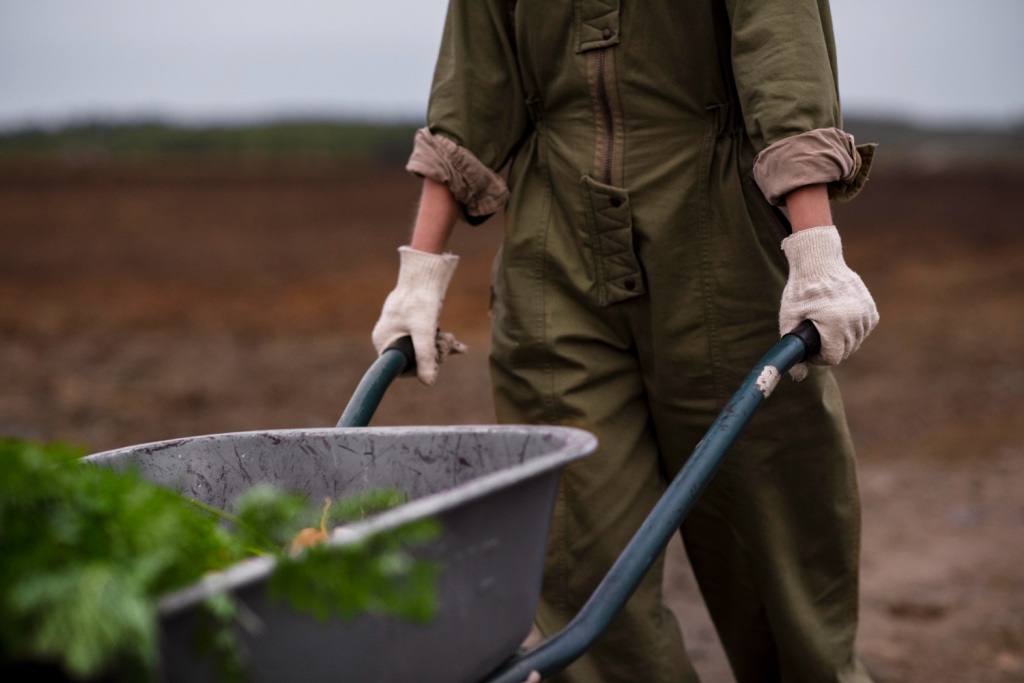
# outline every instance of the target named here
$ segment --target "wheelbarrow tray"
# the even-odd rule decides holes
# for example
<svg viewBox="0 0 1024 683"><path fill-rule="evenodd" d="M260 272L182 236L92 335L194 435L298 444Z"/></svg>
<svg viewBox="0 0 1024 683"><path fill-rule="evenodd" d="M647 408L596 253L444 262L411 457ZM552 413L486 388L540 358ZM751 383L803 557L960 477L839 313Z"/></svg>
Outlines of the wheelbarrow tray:
<svg viewBox="0 0 1024 683"><path fill-rule="evenodd" d="M160 677L166 681L217 681L215 663L197 654L198 605L211 594L231 592L263 625L256 634L238 629L252 681L470 682L480 680L511 655L529 632L537 605L552 509L561 467L594 451L595 437L581 430L553 427L488 426L470 427L367 428L271 431L201 436L130 447L89 456L88 462L119 469L134 465L149 480L223 510L246 489L264 482L320 500L388 487L405 493L409 502L333 534L330 543L340 546L413 520L432 517L440 523L440 536L416 554L440 562L437 619L422 625L376 614L322 622L268 598L266 585L275 562L269 558L251 559L160 599Z"/></svg>

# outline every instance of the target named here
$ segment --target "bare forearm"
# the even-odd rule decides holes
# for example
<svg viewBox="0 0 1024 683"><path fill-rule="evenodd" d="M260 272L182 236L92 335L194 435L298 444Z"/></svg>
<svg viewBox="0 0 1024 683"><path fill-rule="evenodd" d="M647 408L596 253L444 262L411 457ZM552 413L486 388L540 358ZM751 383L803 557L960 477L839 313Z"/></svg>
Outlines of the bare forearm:
<svg viewBox="0 0 1024 683"><path fill-rule="evenodd" d="M439 254L444 252L449 238L461 211L461 206L452 195L448 186L425 177L419 206L410 245L415 250Z"/></svg>
<svg viewBox="0 0 1024 683"><path fill-rule="evenodd" d="M827 187L824 183L802 187L792 191L786 195L786 205L790 222L794 232L815 227L832 225L833 221L830 208Z"/></svg>

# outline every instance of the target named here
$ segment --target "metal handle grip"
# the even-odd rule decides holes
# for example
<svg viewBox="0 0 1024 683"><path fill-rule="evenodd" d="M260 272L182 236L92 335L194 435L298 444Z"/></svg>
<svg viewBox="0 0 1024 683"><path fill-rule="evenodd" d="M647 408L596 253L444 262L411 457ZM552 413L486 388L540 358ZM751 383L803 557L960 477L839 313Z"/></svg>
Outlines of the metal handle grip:
<svg viewBox="0 0 1024 683"><path fill-rule="evenodd" d="M386 347L382 354L394 351L398 351L402 354L405 360L405 364L400 374L413 377L416 373L417 365L414 345L413 344L412 337L407 335L396 340Z"/></svg>
<svg viewBox="0 0 1024 683"><path fill-rule="evenodd" d="M395 341L385 349L364 375L337 423L336 428L367 426L380 403L386 390L397 377L403 374L415 374L416 364L414 349L411 337L405 336Z"/></svg>
<svg viewBox="0 0 1024 683"><path fill-rule="evenodd" d="M786 335L791 335L800 339L804 344L805 348L805 352L800 362L805 361L811 357L820 353L821 341L820 335L814 324L809 320L804 320Z"/></svg>

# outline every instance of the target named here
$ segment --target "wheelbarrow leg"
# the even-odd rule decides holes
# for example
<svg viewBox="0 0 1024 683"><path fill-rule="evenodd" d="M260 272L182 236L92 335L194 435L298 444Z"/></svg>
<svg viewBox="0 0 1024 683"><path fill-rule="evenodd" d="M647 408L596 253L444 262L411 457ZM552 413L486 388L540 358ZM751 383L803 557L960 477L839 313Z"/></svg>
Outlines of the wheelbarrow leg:
<svg viewBox="0 0 1024 683"><path fill-rule="evenodd" d="M730 448L781 378L790 368L817 352L820 341L812 323L804 321L764 355L727 404L683 467L577 616L560 632L536 647L516 655L486 679L484 683L522 683L534 670L546 677L562 670L584 653L603 631L629 598L709 483Z"/></svg>

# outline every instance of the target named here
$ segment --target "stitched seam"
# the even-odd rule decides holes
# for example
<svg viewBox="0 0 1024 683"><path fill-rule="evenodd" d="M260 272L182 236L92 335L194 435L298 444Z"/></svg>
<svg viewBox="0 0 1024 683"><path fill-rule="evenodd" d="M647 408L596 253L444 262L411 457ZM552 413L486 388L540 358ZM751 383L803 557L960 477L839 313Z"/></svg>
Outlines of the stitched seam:
<svg viewBox="0 0 1024 683"><path fill-rule="evenodd" d="M604 257L604 251L601 244L601 237L597 228L596 209L593 202L594 196L593 189L585 176L582 182L588 227L595 266L595 275L599 305L604 306L608 297Z"/></svg>
<svg viewBox="0 0 1024 683"><path fill-rule="evenodd" d="M552 359L552 348L547 321L548 298L546 285L548 264L547 241L552 220L551 211L551 199L552 191L550 174L547 162L544 128L540 124L537 129L538 133L538 169L544 181L544 194L541 215L544 221L542 236L538 241L538 252L535 257L541 265L537 273L539 289L539 298L540 303L534 324L538 326L536 337L541 340L543 355L542 369L547 381L548 389L543 398L545 419L548 424L557 424L558 416L555 399L555 380Z"/></svg>
<svg viewBox="0 0 1024 683"><path fill-rule="evenodd" d="M582 40L582 13L581 0L575 0L574 5L574 49L577 53L581 50Z"/></svg>
<svg viewBox="0 0 1024 683"><path fill-rule="evenodd" d="M594 147L591 175L596 178L600 178L604 156L604 152L607 142L606 138L607 132L602 120L603 116L598 89L597 67L598 51L592 51L585 53L585 67L591 104L591 111L593 118L593 128L595 132Z"/></svg>
<svg viewBox="0 0 1024 683"><path fill-rule="evenodd" d="M548 298L546 285L547 281L548 257L547 243L552 219L552 187L549 167L547 162L546 131L543 123L539 121L536 125L538 164L537 169L544 182L541 215L544 223L537 256L541 265L537 276L540 289L539 295L540 305L535 323L540 328L537 337L541 342L543 351L542 370L547 383L547 391L542 393L544 421L550 424L559 424L559 417L555 394L555 375L552 359L553 354L547 321ZM563 472L558 490L552 523L558 534L559 551L556 555L556 603L554 607L561 620L566 622L572 617L569 613L569 595L568 558L569 552L567 510L568 486Z"/></svg>
<svg viewBox="0 0 1024 683"><path fill-rule="evenodd" d="M701 154L699 184L699 218L701 287L709 357L711 363L712 385L717 399L722 400L725 394L722 384L717 339L718 337L711 292L712 287L710 270L711 256L711 229L709 223L709 178L712 152L716 140L717 120L722 112L713 110L709 112Z"/></svg>

